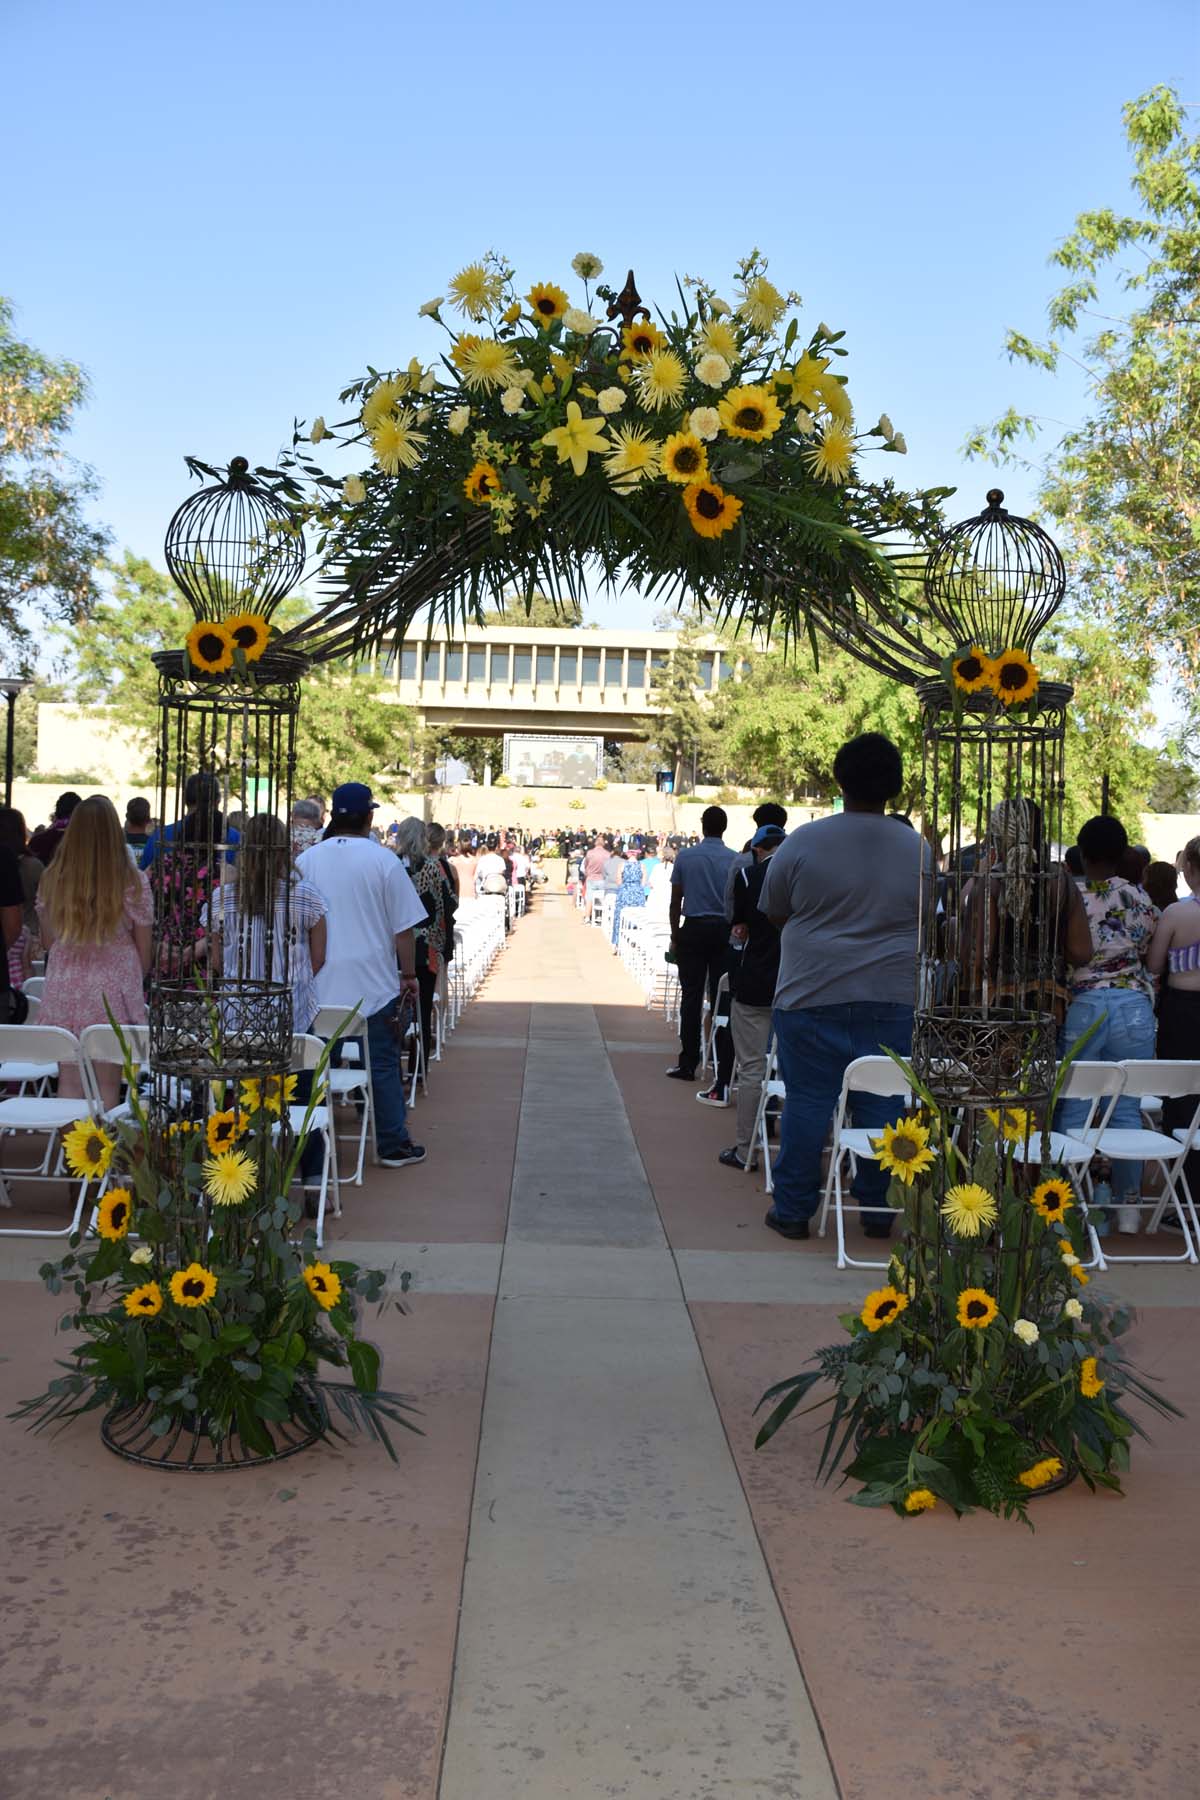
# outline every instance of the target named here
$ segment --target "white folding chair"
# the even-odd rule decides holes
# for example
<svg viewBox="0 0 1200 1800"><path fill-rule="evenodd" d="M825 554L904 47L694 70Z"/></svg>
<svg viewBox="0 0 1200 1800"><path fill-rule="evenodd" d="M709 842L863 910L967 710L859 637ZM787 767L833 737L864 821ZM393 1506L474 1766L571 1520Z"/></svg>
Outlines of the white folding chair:
<svg viewBox="0 0 1200 1800"><path fill-rule="evenodd" d="M782 1104L786 1103L786 1087L778 1073L777 1049L773 1041L768 1050L765 1072L760 1094L751 1140L762 1160L765 1191L769 1194L773 1192L773 1180L767 1122L770 1104L774 1100ZM747 1173L755 1167L756 1157L752 1154L747 1163Z"/></svg>
<svg viewBox="0 0 1200 1800"><path fill-rule="evenodd" d="M43 998L46 980L45 976L37 976L31 975L23 982L21 991L31 1000Z"/></svg>
<svg viewBox="0 0 1200 1800"><path fill-rule="evenodd" d="M1061 1167L1076 1193L1092 1253L1084 1268L1104 1269L1105 1259L1101 1244L1089 1216L1090 1179L1088 1173L1101 1134L1125 1088L1125 1077L1120 1064L1079 1059L1069 1066L1059 1099L1083 1101L1087 1107L1083 1120L1068 1131L1031 1132L1027 1144L1024 1139L1010 1146L1013 1164L1026 1164L1039 1169Z"/></svg>
<svg viewBox="0 0 1200 1800"><path fill-rule="evenodd" d="M40 1163L31 1168L0 1167L0 1206L11 1207L6 1181L74 1181L62 1168L61 1137L74 1123L91 1115L87 1097L61 1098L44 1093L23 1093L0 1101L0 1140L13 1133L46 1137L46 1147ZM81 1065L80 1043L73 1034L58 1026L22 1025L0 1025L0 1070L25 1066L43 1071ZM79 1228L88 1183L82 1178L70 1223L65 1228L0 1228L0 1235L23 1237L67 1237Z"/></svg>
<svg viewBox="0 0 1200 1800"><path fill-rule="evenodd" d="M724 972L719 979L716 992L705 1016L703 1044L703 1067L711 1068L715 1079L718 1065L717 1034L721 1028L728 1028L731 1008L730 984L728 974Z"/></svg>
<svg viewBox="0 0 1200 1800"><path fill-rule="evenodd" d="M834 1212L837 1247L836 1268L887 1268L887 1258L883 1262L853 1258L847 1253L845 1241L843 1166L848 1163L851 1182L859 1160L878 1160L872 1140L880 1131L847 1123L852 1095L859 1093L898 1100L900 1112L912 1106L912 1095L898 1066L888 1056L861 1056L847 1065L833 1121L829 1161L818 1233L825 1236L831 1204ZM860 1211L891 1214L891 1207L863 1207L858 1202Z"/></svg>
<svg viewBox="0 0 1200 1800"><path fill-rule="evenodd" d="M331 1105L359 1105L361 1113L353 1170L350 1174L339 1173L339 1183L362 1185L368 1150L373 1164L377 1160L374 1145L374 1106L369 1055L366 1051L366 1025L351 1006L328 1005L320 1008L310 1028L311 1034L323 1040L331 1039L350 1015L351 1023L342 1033L337 1055L342 1059L335 1064L331 1058L326 1077ZM336 1146L336 1120L331 1126Z"/></svg>
<svg viewBox="0 0 1200 1800"><path fill-rule="evenodd" d="M327 1203L331 1201L334 1217L341 1217L339 1176L331 1097L327 1091L323 1100L313 1107L308 1124L308 1135L317 1134L322 1138L325 1151L319 1183L301 1183L306 1194L315 1186L317 1192L316 1243L321 1248ZM308 1033L293 1036L292 1072L310 1072L316 1069L326 1047L318 1036ZM307 1104L293 1104L288 1107L291 1130L299 1139L308 1111Z"/></svg>
<svg viewBox="0 0 1200 1800"><path fill-rule="evenodd" d="M1127 1203L1148 1216L1147 1235L1157 1233L1168 1206L1173 1206L1180 1223L1183 1248L1178 1255L1118 1254L1104 1250L1103 1263L1197 1263L1200 1240L1200 1221L1186 1175L1186 1160L1200 1133L1200 1102L1196 1103L1188 1125L1169 1134L1146 1128L1107 1127L1098 1133L1096 1152L1111 1162L1148 1162L1159 1170L1164 1186L1160 1195ZM1129 1059L1115 1065L1122 1071L1126 1096L1153 1096L1163 1100L1200 1095L1200 1061Z"/></svg>

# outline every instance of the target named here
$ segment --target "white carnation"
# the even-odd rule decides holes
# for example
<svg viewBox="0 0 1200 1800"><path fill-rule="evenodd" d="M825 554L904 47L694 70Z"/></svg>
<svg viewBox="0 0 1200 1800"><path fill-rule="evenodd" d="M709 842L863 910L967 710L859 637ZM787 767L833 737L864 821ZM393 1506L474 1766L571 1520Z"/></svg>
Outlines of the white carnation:
<svg viewBox="0 0 1200 1800"><path fill-rule="evenodd" d="M366 499L365 485L360 475L350 475L344 481L342 491L342 498L345 503L351 505L357 505Z"/></svg>
<svg viewBox="0 0 1200 1800"><path fill-rule="evenodd" d="M1027 1346L1031 1346L1037 1343L1040 1337L1040 1332L1036 1323L1025 1319L1019 1319L1014 1322L1013 1329L1013 1335L1022 1343Z"/></svg>
<svg viewBox="0 0 1200 1800"><path fill-rule="evenodd" d="M130 1259L131 1263L140 1267L147 1266L153 1263L153 1249L148 1245L142 1245L132 1253Z"/></svg>
<svg viewBox="0 0 1200 1800"><path fill-rule="evenodd" d="M690 430L697 437L706 442L714 440L718 434L720 427L720 419L718 411L711 407L700 407L693 410L690 416Z"/></svg>
<svg viewBox="0 0 1200 1800"><path fill-rule="evenodd" d="M907 446L905 438L902 433L896 433L892 439L890 447L893 450L901 454L906 454L907 450Z"/></svg>
<svg viewBox="0 0 1200 1800"><path fill-rule="evenodd" d="M440 296L424 303L419 309L419 316L436 316L444 302L444 296Z"/></svg>
<svg viewBox="0 0 1200 1800"><path fill-rule="evenodd" d="M323 416L318 416L314 421L310 434L310 440L314 445L320 443L325 437L329 435Z"/></svg>
<svg viewBox="0 0 1200 1800"><path fill-rule="evenodd" d="M714 296L708 301L708 308L711 315L717 318L731 314L732 309L729 303L720 297Z"/></svg>
<svg viewBox="0 0 1200 1800"><path fill-rule="evenodd" d="M418 385L421 393L427 395L432 393L437 386L437 374L431 367L421 379Z"/></svg>
<svg viewBox="0 0 1200 1800"><path fill-rule="evenodd" d="M571 268L580 279L587 280L597 279L603 273L603 265L601 259L590 253L579 253L572 259Z"/></svg>
<svg viewBox="0 0 1200 1800"><path fill-rule="evenodd" d="M812 414L806 409L798 408L794 416L794 424L797 431L801 434L806 436L814 434L815 424Z"/></svg>
<svg viewBox="0 0 1200 1800"><path fill-rule="evenodd" d="M454 435L460 435L465 431L470 419L470 407L464 405L454 408L450 413L447 420L447 429Z"/></svg>
<svg viewBox="0 0 1200 1800"><path fill-rule="evenodd" d="M565 328L581 336L590 336L597 328L599 322L584 310L568 306L563 315L563 323Z"/></svg>
<svg viewBox="0 0 1200 1800"><path fill-rule="evenodd" d="M881 413L877 425L869 435L877 435L889 440L894 437L894 428L890 418L886 413Z"/></svg>
<svg viewBox="0 0 1200 1800"><path fill-rule="evenodd" d="M525 396L522 388L517 386L510 386L505 388L501 398L502 409L510 416L520 413L524 405Z"/></svg>
<svg viewBox="0 0 1200 1800"><path fill-rule="evenodd" d="M1083 1307L1079 1299L1071 1298L1065 1302L1063 1309L1064 1316L1073 1321L1079 1321L1083 1316Z"/></svg>
<svg viewBox="0 0 1200 1800"><path fill-rule="evenodd" d="M603 414L610 415L621 410L625 403L627 397L625 391L621 387L612 386L600 391L597 397L598 410Z"/></svg>
<svg viewBox="0 0 1200 1800"><path fill-rule="evenodd" d="M724 357L714 352L708 352L696 363L695 372L698 379L704 384L714 388L724 386L730 378L731 372L729 364Z"/></svg>

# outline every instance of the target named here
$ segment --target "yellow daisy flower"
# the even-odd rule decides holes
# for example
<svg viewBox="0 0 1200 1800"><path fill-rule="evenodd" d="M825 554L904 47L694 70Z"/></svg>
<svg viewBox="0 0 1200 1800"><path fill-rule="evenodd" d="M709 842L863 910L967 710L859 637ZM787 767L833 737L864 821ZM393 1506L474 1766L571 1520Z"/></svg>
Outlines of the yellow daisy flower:
<svg viewBox="0 0 1200 1800"><path fill-rule="evenodd" d="M241 650L247 663L251 664L258 661L266 649L270 639L270 627L266 619L260 614L245 612L234 615L224 621L225 628L233 640L235 647Z"/></svg>
<svg viewBox="0 0 1200 1800"><path fill-rule="evenodd" d="M704 481L691 484L684 489L683 499L692 526L698 535L713 538L721 536L734 528L743 509L743 501L728 493L715 481Z"/></svg>
<svg viewBox="0 0 1200 1800"><path fill-rule="evenodd" d="M1069 1183L1061 1177L1047 1179L1036 1187L1031 1197L1031 1205L1048 1222L1059 1220L1074 1204L1073 1191Z"/></svg>
<svg viewBox="0 0 1200 1800"><path fill-rule="evenodd" d="M851 473L855 440L850 430L841 422L834 420L825 424L821 438L805 452L805 457L814 474L819 478L835 486L842 485Z"/></svg>
<svg viewBox="0 0 1200 1800"><path fill-rule="evenodd" d="M977 1183L955 1185L948 1190L940 1210L943 1217L958 1236L974 1238L980 1235L981 1231L995 1225L998 1215L995 1199L989 1190Z"/></svg>
<svg viewBox="0 0 1200 1800"><path fill-rule="evenodd" d="M395 476L403 468L410 470L416 467L422 459L428 435L414 428L416 416L410 408L404 408L396 415L389 415L378 423L371 435L372 450L375 460L384 473Z"/></svg>
<svg viewBox="0 0 1200 1800"><path fill-rule="evenodd" d="M512 385L516 375L516 363L513 348L494 339L465 336L453 347L452 359L461 371L463 384L467 389L487 393Z"/></svg>
<svg viewBox="0 0 1200 1800"><path fill-rule="evenodd" d="M533 315L542 329L548 329L569 307L569 298L565 291L553 284L534 284L526 298Z"/></svg>
<svg viewBox="0 0 1200 1800"><path fill-rule="evenodd" d="M76 1122L63 1137L63 1149L68 1167L72 1173L80 1177L97 1178L105 1174L110 1164L116 1141L101 1127L89 1119Z"/></svg>
<svg viewBox="0 0 1200 1800"><path fill-rule="evenodd" d="M1009 706L1027 701L1038 693L1039 675L1036 667L1021 649L1011 648L1003 651L994 659L993 665L995 689L1003 705Z"/></svg>
<svg viewBox="0 0 1200 1800"><path fill-rule="evenodd" d="M458 310L474 321L480 321L502 296L503 284L500 274L483 262L475 262L461 269L449 283L451 297Z"/></svg>
<svg viewBox="0 0 1200 1800"><path fill-rule="evenodd" d="M1105 1380L1099 1375L1097 1359L1092 1355L1082 1360L1080 1367L1080 1391L1084 1398L1092 1399L1099 1395L1105 1386Z"/></svg>
<svg viewBox="0 0 1200 1800"><path fill-rule="evenodd" d="M132 1217L132 1196L128 1188L120 1187L109 1190L100 1201L97 1211L96 1228L100 1237L113 1242L126 1237Z"/></svg>
<svg viewBox="0 0 1200 1800"><path fill-rule="evenodd" d="M151 1281L134 1288L124 1296L123 1304L126 1314L132 1317L153 1317L162 1311L164 1302L161 1288L157 1282Z"/></svg>
<svg viewBox="0 0 1200 1800"><path fill-rule="evenodd" d="M605 452L605 473L617 488L627 489L646 479L651 479L659 472L659 445L644 428L634 426L616 427L610 435L610 442L615 446Z"/></svg>
<svg viewBox="0 0 1200 1800"><path fill-rule="evenodd" d="M1036 1120L1032 1112L1025 1108L1007 1105L1000 1109L986 1109L986 1118L1008 1143L1024 1143L1037 1128Z"/></svg>
<svg viewBox="0 0 1200 1800"><path fill-rule="evenodd" d="M256 1078L245 1078L240 1085L240 1104L247 1112L254 1113L262 1109L280 1117L282 1105L291 1103L295 1093L297 1082L296 1076L290 1074L285 1076L271 1075L260 1080Z"/></svg>
<svg viewBox="0 0 1200 1800"><path fill-rule="evenodd" d="M207 674L218 674L226 672L233 666L233 639L222 622L199 622L189 631L186 641L187 658L193 668Z"/></svg>
<svg viewBox="0 0 1200 1800"><path fill-rule="evenodd" d="M776 400L766 387L759 386L746 386L732 389L720 400L718 408L722 426L728 436L759 442L773 436L783 421L783 414Z"/></svg>
<svg viewBox="0 0 1200 1800"><path fill-rule="evenodd" d="M207 1120L205 1131L208 1148L215 1154L230 1148L249 1129L249 1120L244 1114L231 1110L213 1113Z"/></svg>
<svg viewBox="0 0 1200 1800"><path fill-rule="evenodd" d="M622 329L622 339L624 352L636 362L646 362L654 352L664 346L667 340L651 321L644 319Z"/></svg>
<svg viewBox="0 0 1200 1800"><path fill-rule="evenodd" d="M994 1321L998 1313L997 1303L986 1291L978 1288L966 1288L958 1294L956 1314L958 1324L965 1329L972 1330L985 1329Z"/></svg>
<svg viewBox="0 0 1200 1800"><path fill-rule="evenodd" d="M205 1191L217 1206L237 1206L255 1190L257 1173L253 1159L244 1152L227 1150L204 1162L202 1168Z"/></svg>
<svg viewBox="0 0 1200 1800"><path fill-rule="evenodd" d="M318 1262L304 1268L304 1280L310 1292L322 1308L328 1311L336 1305L341 1295L342 1285L339 1276L333 1271L328 1263Z"/></svg>
<svg viewBox="0 0 1200 1800"><path fill-rule="evenodd" d="M397 402L407 390L409 384L406 378L398 379L393 378L378 382L363 404L360 416L363 427L369 432L385 417L393 411Z"/></svg>
<svg viewBox="0 0 1200 1800"><path fill-rule="evenodd" d="M569 462L577 478L585 473L589 454L604 454L608 448L605 419L599 416L584 418L578 402L572 400L567 403L565 423L545 433L540 442L556 449L559 463Z"/></svg>
<svg viewBox="0 0 1200 1800"><path fill-rule="evenodd" d="M993 685L994 673L991 659L979 645L971 645L952 661L952 676L955 687L964 693L972 693Z"/></svg>
<svg viewBox="0 0 1200 1800"><path fill-rule="evenodd" d="M480 460L475 463L463 483L463 487L466 498L472 504L478 506L488 505L494 494L500 490L501 479L498 469L490 462Z"/></svg>
<svg viewBox="0 0 1200 1800"><path fill-rule="evenodd" d="M176 1305L186 1308L197 1308L204 1305L215 1296L218 1284L215 1276L197 1262L192 1262L186 1269L178 1270L170 1277L169 1288L171 1298Z"/></svg>
<svg viewBox="0 0 1200 1800"><path fill-rule="evenodd" d="M641 404L650 410L656 411L679 403L684 395L686 380L686 369L680 358L671 350L655 349L638 369L638 388Z"/></svg>
<svg viewBox="0 0 1200 1800"><path fill-rule="evenodd" d="M884 1126L883 1137L871 1140L880 1166L887 1172L897 1177L906 1185L912 1185L918 1175L925 1172L935 1160L935 1152L929 1148L929 1130L916 1119L902 1119L897 1124Z"/></svg>
<svg viewBox="0 0 1200 1800"><path fill-rule="evenodd" d="M909 1514L916 1514L933 1509L937 1503L936 1495L927 1488L917 1488L912 1490L906 1495L903 1503L905 1512Z"/></svg>
<svg viewBox="0 0 1200 1800"><path fill-rule="evenodd" d="M745 286L743 298L737 309L738 313L755 332L762 334L769 332L786 308L786 302L774 285L764 276L753 277Z"/></svg>
<svg viewBox="0 0 1200 1800"><path fill-rule="evenodd" d="M871 1293L866 1297L860 1315L861 1322L873 1333L894 1323L909 1304L908 1297L890 1284Z"/></svg>
<svg viewBox="0 0 1200 1800"><path fill-rule="evenodd" d="M1058 1457L1050 1457L1038 1461L1029 1468L1018 1473L1016 1479L1019 1484L1031 1491L1035 1491L1045 1486L1062 1473L1063 1465Z"/></svg>
<svg viewBox="0 0 1200 1800"><path fill-rule="evenodd" d="M700 342L703 352L719 355L731 366L739 359L739 346L736 332L730 323L723 319L711 318L701 327Z"/></svg>
<svg viewBox="0 0 1200 1800"><path fill-rule="evenodd" d="M662 449L662 472L668 481L683 486L708 477L707 451L703 442L692 433L687 431L675 433L668 437Z"/></svg>

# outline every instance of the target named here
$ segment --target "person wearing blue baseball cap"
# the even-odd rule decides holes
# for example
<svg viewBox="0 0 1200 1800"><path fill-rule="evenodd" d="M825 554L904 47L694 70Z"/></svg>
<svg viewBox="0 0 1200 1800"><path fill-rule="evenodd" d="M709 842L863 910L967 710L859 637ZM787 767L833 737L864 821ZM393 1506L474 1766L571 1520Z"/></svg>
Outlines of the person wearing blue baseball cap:
<svg viewBox="0 0 1200 1800"><path fill-rule="evenodd" d="M351 781L339 785L332 794L331 818L322 840L303 852L296 863L303 877L317 888L328 905L326 961L316 977L319 1004L349 1011L356 1006L365 1019L372 1088L376 1148L380 1164L400 1169L424 1161L427 1151L409 1138L396 1017L398 1000L406 998L418 1006L414 927L425 922L428 914L399 858L369 835L376 803L367 784Z"/></svg>
<svg viewBox="0 0 1200 1800"><path fill-rule="evenodd" d="M739 1070L737 1093L737 1143L719 1154L721 1164L743 1171L751 1164L754 1150L753 1136L772 1031L772 1009L780 959L780 932L759 908L759 900L768 871L769 861L787 836L780 823L762 823L751 839L746 857L736 872L730 903L731 938L743 948L730 962L731 1003L730 1028Z"/></svg>

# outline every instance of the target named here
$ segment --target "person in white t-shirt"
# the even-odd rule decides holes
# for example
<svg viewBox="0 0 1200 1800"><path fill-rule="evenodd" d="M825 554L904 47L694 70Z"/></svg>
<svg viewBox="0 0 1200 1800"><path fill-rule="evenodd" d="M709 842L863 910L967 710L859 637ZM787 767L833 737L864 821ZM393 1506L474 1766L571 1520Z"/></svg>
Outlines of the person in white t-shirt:
<svg viewBox="0 0 1200 1800"><path fill-rule="evenodd" d="M322 894L328 906L326 959L316 978L317 997L321 1006L357 1007L366 1021L374 1110L375 1139L379 1162L388 1167L405 1167L425 1160L426 1150L410 1140L407 1124L399 1042L393 1023L400 995L418 1004L413 927L426 921L426 910L399 859L369 834L375 804L367 785L350 781L333 792L331 821L323 840L303 852L296 863L303 878Z"/></svg>

